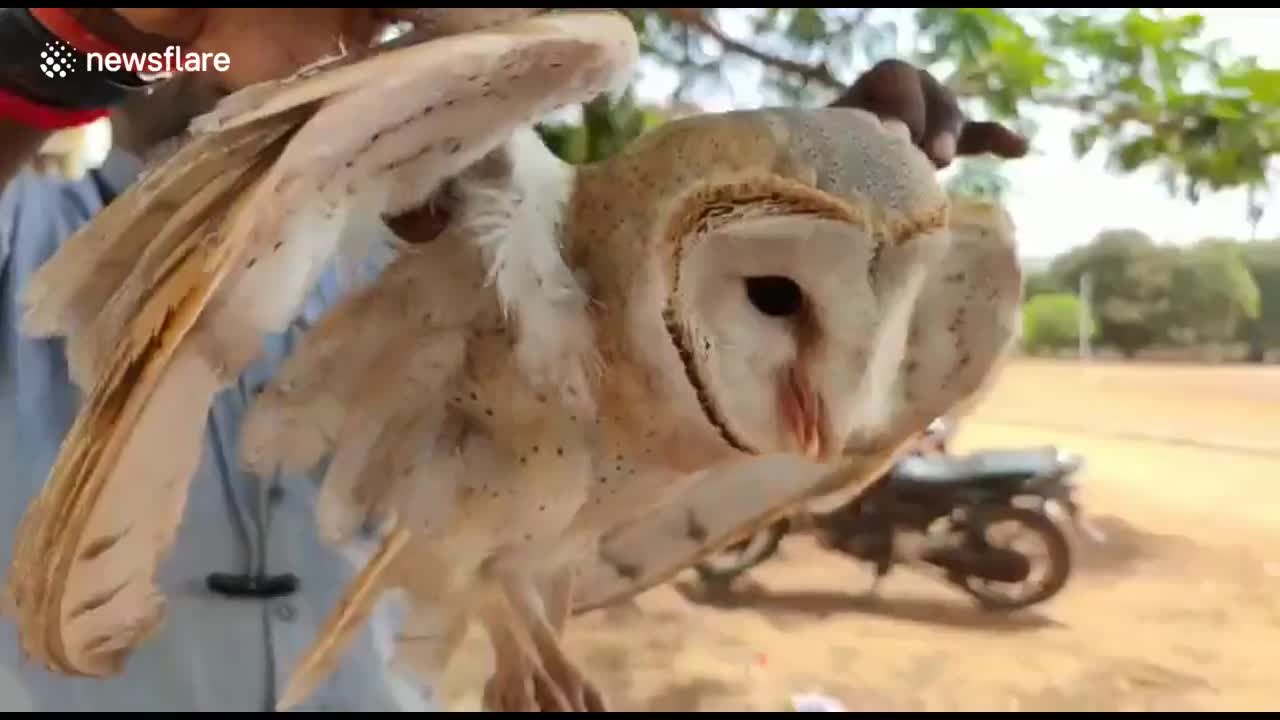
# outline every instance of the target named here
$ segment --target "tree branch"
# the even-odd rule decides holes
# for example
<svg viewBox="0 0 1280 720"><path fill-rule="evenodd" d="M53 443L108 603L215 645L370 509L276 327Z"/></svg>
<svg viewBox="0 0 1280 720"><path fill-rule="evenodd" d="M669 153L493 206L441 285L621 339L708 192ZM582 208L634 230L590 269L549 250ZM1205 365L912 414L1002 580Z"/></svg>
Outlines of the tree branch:
<svg viewBox="0 0 1280 720"><path fill-rule="evenodd" d="M848 85L837 78L826 64L811 65L764 52L729 36L717 26L698 8L664 8L664 12L674 21L688 28L696 30L713 38L726 50L754 59L761 63L821 84L832 89L845 90Z"/></svg>

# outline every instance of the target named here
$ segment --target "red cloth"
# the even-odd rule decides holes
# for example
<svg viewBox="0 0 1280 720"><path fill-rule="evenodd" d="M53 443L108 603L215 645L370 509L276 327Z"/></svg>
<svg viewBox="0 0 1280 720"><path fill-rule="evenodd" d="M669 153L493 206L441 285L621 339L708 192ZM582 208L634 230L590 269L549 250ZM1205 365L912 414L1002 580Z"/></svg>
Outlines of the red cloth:
<svg viewBox="0 0 1280 720"><path fill-rule="evenodd" d="M44 130L53 131L85 125L109 114L108 109L74 110L45 106L0 88L0 118ZM90 32L64 8L27 8L32 17L57 37L81 52L118 53L119 49Z"/></svg>
<svg viewBox="0 0 1280 720"><path fill-rule="evenodd" d="M74 110L50 107L32 101L10 92L0 89L0 118L43 130L52 131L85 125L109 114L109 109Z"/></svg>

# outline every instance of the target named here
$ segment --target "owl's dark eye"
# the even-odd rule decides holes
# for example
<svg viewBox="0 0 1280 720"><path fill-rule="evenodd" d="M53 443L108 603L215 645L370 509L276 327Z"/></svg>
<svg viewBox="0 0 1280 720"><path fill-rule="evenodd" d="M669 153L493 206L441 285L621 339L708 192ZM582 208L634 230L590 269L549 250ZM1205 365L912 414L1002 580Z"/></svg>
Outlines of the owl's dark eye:
<svg viewBox="0 0 1280 720"><path fill-rule="evenodd" d="M804 301L803 292L796 282L784 276L759 276L744 278L747 296L752 305L765 316L780 318L793 316L801 311Z"/></svg>

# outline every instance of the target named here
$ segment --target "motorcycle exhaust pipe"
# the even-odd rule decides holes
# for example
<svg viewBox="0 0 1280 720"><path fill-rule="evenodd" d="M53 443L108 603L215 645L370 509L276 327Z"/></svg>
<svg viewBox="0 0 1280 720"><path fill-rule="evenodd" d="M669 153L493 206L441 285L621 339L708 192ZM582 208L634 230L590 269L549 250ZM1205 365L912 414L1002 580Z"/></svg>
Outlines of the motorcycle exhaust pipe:
<svg viewBox="0 0 1280 720"><path fill-rule="evenodd" d="M989 548L980 552L965 548L943 548L928 553L925 560L953 573L965 576L970 576L996 582L1016 583L1025 580L1030 573L1031 561L1019 552L1000 548Z"/></svg>

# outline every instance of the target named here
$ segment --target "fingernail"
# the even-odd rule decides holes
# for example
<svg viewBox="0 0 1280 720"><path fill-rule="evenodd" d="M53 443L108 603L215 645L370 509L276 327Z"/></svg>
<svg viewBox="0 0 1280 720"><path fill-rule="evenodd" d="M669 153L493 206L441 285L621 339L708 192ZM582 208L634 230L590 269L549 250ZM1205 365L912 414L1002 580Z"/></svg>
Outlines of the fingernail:
<svg viewBox="0 0 1280 720"><path fill-rule="evenodd" d="M956 139L951 133L945 133L936 137L930 145L929 152L933 159L938 162L948 162L955 156L957 145Z"/></svg>

